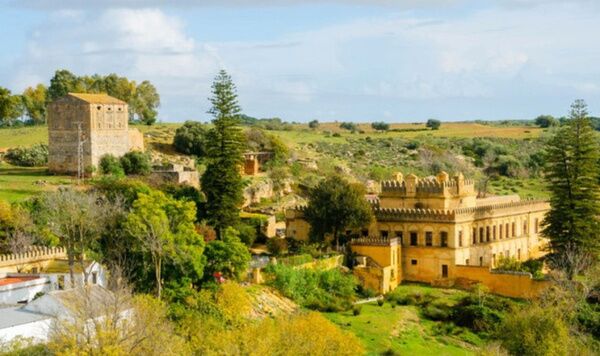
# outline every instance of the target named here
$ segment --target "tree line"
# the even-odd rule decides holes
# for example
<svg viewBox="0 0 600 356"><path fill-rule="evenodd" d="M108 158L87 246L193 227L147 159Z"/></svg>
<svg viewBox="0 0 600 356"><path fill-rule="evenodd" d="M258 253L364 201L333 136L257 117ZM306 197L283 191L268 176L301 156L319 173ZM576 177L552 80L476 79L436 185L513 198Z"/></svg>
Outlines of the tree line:
<svg viewBox="0 0 600 356"><path fill-rule="evenodd" d="M146 80L139 83L113 73L104 76L99 74L78 76L67 70L62 69L56 71L48 86L42 83L27 88L20 94L14 94L9 89L0 87L0 126L8 127L23 124L30 124L37 125L46 123L46 109L48 104L70 92L89 93L104 93L124 101L129 105L130 122L136 120L142 123L150 125L157 121L157 110L160 105L160 97L155 87L150 81Z"/></svg>

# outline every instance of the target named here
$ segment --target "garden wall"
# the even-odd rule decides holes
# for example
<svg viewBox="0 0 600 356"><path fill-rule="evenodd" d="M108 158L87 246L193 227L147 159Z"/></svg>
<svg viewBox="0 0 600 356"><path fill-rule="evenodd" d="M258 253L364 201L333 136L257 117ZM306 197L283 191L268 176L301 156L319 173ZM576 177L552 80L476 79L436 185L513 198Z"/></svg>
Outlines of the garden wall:
<svg viewBox="0 0 600 356"><path fill-rule="evenodd" d="M530 299L535 298L545 289L549 287L551 282L546 280L537 280L533 279L531 274L526 272L492 271L487 267L457 265L455 268L455 286L460 287L466 287L470 284L479 282L486 286L491 293L509 297Z"/></svg>

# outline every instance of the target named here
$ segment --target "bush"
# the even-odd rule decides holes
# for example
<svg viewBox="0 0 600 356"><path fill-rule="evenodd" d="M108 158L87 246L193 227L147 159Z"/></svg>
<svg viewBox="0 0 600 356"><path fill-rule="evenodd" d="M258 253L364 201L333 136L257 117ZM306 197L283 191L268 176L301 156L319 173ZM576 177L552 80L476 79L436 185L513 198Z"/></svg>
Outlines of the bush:
<svg viewBox="0 0 600 356"><path fill-rule="evenodd" d="M568 328L564 321L560 318L560 313L534 306L528 306L515 313L510 314L501 325L497 333L497 336L503 346L510 354L527 356L558 355L567 355L572 344L569 335Z"/></svg>
<svg viewBox="0 0 600 356"><path fill-rule="evenodd" d="M502 315L496 311L488 307L475 304L476 305L459 305L453 307L450 315L456 325L466 327L476 332L490 332L502 321Z"/></svg>
<svg viewBox="0 0 600 356"><path fill-rule="evenodd" d="M319 123L318 120L313 120L308 123L309 128L314 129L318 128L319 127Z"/></svg>
<svg viewBox="0 0 600 356"><path fill-rule="evenodd" d="M362 306L360 305L354 305L353 308L353 315L356 316L360 315L362 310Z"/></svg>
<svg viewBox="0 0 600 356"><path fill-rule="evenodd" d="M48 163L48 146L44 144L37 144L30 147L22 147L9 149L5 155L5 160L9 162L14 165L28 167L43 166Z"/></svg>
<svg viewBox="0 0 600 356"><path fill-rule="evenodd" d="M124 171L119 159L111 154L106 154L101 157L99 164L100 171L102 174L106 174L113 175L119 177L124 176Z"/></svg>
<svg viewBox="0 0 600 356"><path fill-rule="evenodd" d="M380 307L384 305L385 301L384 299L378 299L377 302L378 306L380 306Z"/></svg>
<svg viewBox="0 0 600 356"><path fill-rule="evenodd" d="M390 126L388 123L382 122L373 122L371 125L371 126L374 130L385 131L389 130Z"/></svg>
<svg viewBox="0 0 600 356"><path fill-rule="evenodd" d="M246 246L251 247L256 239L258 234L257 231L257 227L250 224L240 223L234 228L239 232L239 238Z"/></svg>
<svg viewBox="0 0 600 356"><path fill-rule="evenodd" d="M268 239L266 244L269 252L276 256L279 256L284 254L287 253L288 249L288 244L287 239L283 238L275 237Z"/></svg>
<svg viewBox="0 0 600 356"><path fill-rule="evenodd" d="M293 300L300 305L312 309L323 311L340 311L349 309L356 296L355 291L357 285L357 281L353 275L343 273L337 269L329 270L296 269L280 264L275 265L269 265L266 270L274 276L269 283L278 290L285 296Z"/></svg>
<svg viewBox="0 0 600 356"><path fill-rule="evenodd" d="M428 119L426 126L427 127L433 130L437 130L439 129L441 125L441 121L436 119Z"/></svg>
<svg viewBox="0 0 600 356"><path fill-rule="evenodd" d="M351 131L357 131L358 128L356 124L351 122L342 122L339 127L346 130Z"/></svg>
<svg viewBox="0 0 600 356"><path fill-rule="evenodd" d="M151 171L151 166L150 157L148 154L138 151L132 151L125 154L120 160L122 166L125 174L130 175L148 175Z"/></svg>
<svg viewBox="0 0 600 356"><path fill-rule="evenodd" d="M207 128L199 122L187 121L181 127L177 128L173 141L173 145L176 151L184 154L193 155L203 158L206 152L205 142L206 143Z"/></svg>

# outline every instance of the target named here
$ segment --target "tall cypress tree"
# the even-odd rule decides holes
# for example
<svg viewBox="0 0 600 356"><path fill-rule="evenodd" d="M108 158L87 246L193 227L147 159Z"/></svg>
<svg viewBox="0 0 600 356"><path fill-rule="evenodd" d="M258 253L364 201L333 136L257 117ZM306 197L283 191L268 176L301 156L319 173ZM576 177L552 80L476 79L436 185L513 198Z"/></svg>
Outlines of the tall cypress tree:
<svg viewBox="0 0 600 356"><path fill-rule="evenodd" d="M599 227L600 203L598 199L598 181L600 174L598 163L600 146L587 114L585 101L577 100L572 104L569 120L557 130L546 146L546 160L545 175L551 195L550 203L551 208L544 221L543 235L549 238L552 261L559 261L560 267L565 270L569 279L574 277L581 265L581 260L589 256L596 256L600 250Z"/></svg>
<svg viewBox="0 0 600 356"><path fill-rule="evenodd" d="M239 220L239 211L243 201L243 182L240 169L243 159L244 138L239 123L238 115L241 111L237 98L236 88L231 78L226 71L221 70L214 80L212 87L212 95L209 99L212 105L208 113L212 114L214 118L212 122L214 126L207 134L207 168L201 180L202 188L207 200L206 208L209 224L215 228L219 236L226 227L236 225Z"/></svg>

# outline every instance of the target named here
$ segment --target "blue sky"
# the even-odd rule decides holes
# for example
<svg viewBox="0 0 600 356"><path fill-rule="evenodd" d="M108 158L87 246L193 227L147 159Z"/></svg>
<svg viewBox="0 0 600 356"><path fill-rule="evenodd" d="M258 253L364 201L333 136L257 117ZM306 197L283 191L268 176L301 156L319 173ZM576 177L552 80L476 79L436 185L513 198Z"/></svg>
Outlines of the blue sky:
<svg viewBox="0 0 600 356"><path fill-rule="evenodd" d="M288 120L415 122L433 117L445 120L531 118L543 113L565 115L573 99L585 98L593 115L600 112L600 5L594 0L279 0L120 0L0 0L0 84L16 92L39 82L47 83L56 69L65 68L78 74L115 73L140 81L148 79L156 85L161 95L160 119L164 121L208 120L208 97L212 78L222 67L230 72L238 86L240 101L245 113L257 117L279 117Z"/></svg>

